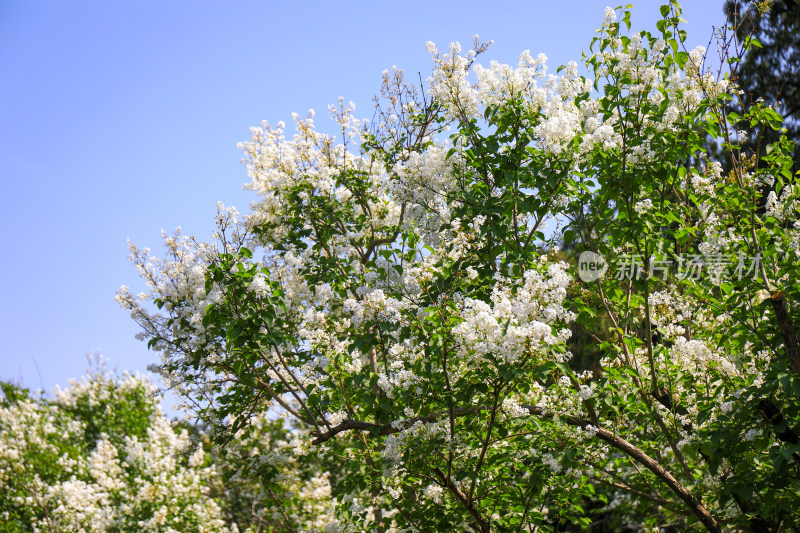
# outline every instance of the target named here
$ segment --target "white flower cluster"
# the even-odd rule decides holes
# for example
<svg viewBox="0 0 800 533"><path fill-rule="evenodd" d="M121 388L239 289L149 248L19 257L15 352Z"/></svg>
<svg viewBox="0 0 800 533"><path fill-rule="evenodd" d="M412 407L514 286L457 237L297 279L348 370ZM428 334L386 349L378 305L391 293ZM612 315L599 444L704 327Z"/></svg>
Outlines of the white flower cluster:
<svg viewBox="0 0 800 533"><path fill-rule="evenodd" d="M427 42L426 46L436 66L432 75L428 80L431 87L431 97L445 104L452 118L473 117L479 113L479 93L468 80L469 68L476 56L476 52L471 49L467 56L461 56L461 44L456 42L450 44L449 51L442 56L433 42Z"/></svg>
<svg viewBox="0 0 800 533"><path fill-rule="evenodd" d="M733 376L738 374L735 366L724 353L716 351L712 351L704 341L700 340L688 340L683 337L676 337L674 345L670 351L670 360L674 363L679 365L690 371L702 374L706 373L709 369L715 369L724 374Z"/></svg>
<svg viewBox="0 0 800 533"><path fill-rule="evenodd" d="M508 416L513 418L529 416L530 414L527 408L523 407L515 398L508 397L502 401L502 409Z"/></svg>
<svg viewBox="0 0 800 533"><path fill-rule="evenodd" d="M440 240L440 229L442 224L450 222L452 205L446 200L456 187L456 173L463 171L463 162L458 152L448 158L449 143L437 142L423 152L412 152L403 160L397 162L392 170L392 174L395 178L392 183L392 191L397 201L408 202L405 213L404 228L419 232L423 242L438 246Z"/></svg>
<svg viewBox="0 0 800 533"><path fill-rule="evenodd" d="M653 204L651 199L647 198L638 202L634 205L634 211L640 215L645 214L653 208Z"/></svg>
<svg viewBox="0 0 800 533"><path fill-rule="evenodd" d="M573 319L573 315L562 306L570 280L565 263L552 263L548 267L546 276L532 269L526 271L518 283L500 279L493 290L490 303L465 297L463 304L463 322L454 328L453 332L460 345L460 354L464 359L480 361L491 355L511 363L535 351L544 351L546 347L563 344L570 337L570 329L564 328L554 333L552 325L558 322L566 323Z"/></svg>
<svg viewBox="0 0 800 533"><path fill-rule="evenodd" d="M422 421L416 421L409 427L388 436L384 444L384 448L382 452L382 456L391 463L396 464L401 463L405 449L416 441L437 441L444 440L446 443L449 439L449 433L444 422L427 423Z"/></svg>
<svg viewBox="0 0 800 533"><path fill-rule="evenodd" d="M435 503L439 504L442 502L442 498L443 490L441 486L437 485L428 485L423 492L424 497L431 500Z"/></svg>

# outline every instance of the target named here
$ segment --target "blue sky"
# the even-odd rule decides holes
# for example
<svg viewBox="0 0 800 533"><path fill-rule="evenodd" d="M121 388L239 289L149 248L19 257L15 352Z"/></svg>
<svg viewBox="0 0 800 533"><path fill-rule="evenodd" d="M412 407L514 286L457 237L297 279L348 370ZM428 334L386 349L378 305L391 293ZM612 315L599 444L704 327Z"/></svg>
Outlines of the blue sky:
<svg viewBox="0 0 800 533"><path fill-rule="evenodd" d="M180 227L204 240L211 234L217 201L245 210L252 196L241 188L247 179L236 144L249 138L248 128L264 120L289 122L291 113L317 109L317 124L326 128L324 110L340 96L357 103L356 116L371 117L371 96L378 90L381 71L394 65L427 78L431 65L424 43L430 39L443 49L451 40L469 44L474 33L496 42L480 62L495 60L515 64L521 50L547 53L551 68L582 56L602 19L606 2L568 0L513 2L366 2L170 1L0 0L0 197L4 204L0 214L0 287L4 302L0 310L0 377L47 390L83 373L87 353L100 352L121 370L144 372L158 356L134 338L137 327L113 299L121 283L137 288L136 272L127 260L127 239L158 251L160 230ZM687 2L684 8L690 47L709 42L712 26L723 24L722 0ZM655 30L659 1L633 2L633 28Z"/></svg>

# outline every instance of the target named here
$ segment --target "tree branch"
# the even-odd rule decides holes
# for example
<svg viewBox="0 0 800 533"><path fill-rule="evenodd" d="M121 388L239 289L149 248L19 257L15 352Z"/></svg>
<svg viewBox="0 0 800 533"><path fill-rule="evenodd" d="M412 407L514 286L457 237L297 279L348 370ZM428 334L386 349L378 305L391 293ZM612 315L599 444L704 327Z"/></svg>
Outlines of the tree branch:
<svg viewBox="0 0 800 533"><path fill-rule="evenodd" d="M433 470L440 480L454 496L468 511L473 518L477 527L476 529L482 533L488 533L491 531L489 523L483 517L473 504L451 479L447 479L444 473L437 467Z"/></svg>

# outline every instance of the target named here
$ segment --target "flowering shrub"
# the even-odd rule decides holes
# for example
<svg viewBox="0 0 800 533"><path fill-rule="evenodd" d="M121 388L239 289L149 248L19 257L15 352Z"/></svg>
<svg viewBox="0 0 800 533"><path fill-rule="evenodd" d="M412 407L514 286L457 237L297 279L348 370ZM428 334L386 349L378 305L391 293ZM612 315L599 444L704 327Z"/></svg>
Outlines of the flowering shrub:
<svg viewBox="0 0 800 533"><path fill-rule="evenodd" d="M587 527L600 516L613 528L791 529L799 527L798 435L800 356L794 325L800 295L796 267L800 246L796 184L786 138L758 153L744 153L738 142L748 130L781 129L781 116L761 105L741 117L724 111L739 90L725 77L712 74L705 49L684 50L678 3L665 4L655 32L630 33L630 11L609 9L585 59L586 77L574 62L549 75L545 55L521 54L518 66L476 62L487 46L479 42L466 54L454 43L445 53L429 42L434 68L426 88L407 85L400 70L386 71L375 123L356 121L351 105L330 108L343 140L316 131L313 116L294 117L296 134L287 138L284 123L256 128L243 148L256 201L245 218L232 208L220 208L215 244L166 235L167 259L151 258L148 250L132 247L132 258L149 290L136 297L123 288L117 298L142 327L142 335L163 357L156 369L213 429L220 443L260 422L270 409L296 423L295 457L313 456L327 470L334 515L315 525L346 531L527 531ZM573 258L581 251L617 265L584 276ZM744 45L722 34L720 60L734 67ZM708 136L720 140L734 166L723 169L706 149ZM600 357L584 368L572 348L589 346Z"/></svg>
<svg viewBox="0 0 800 533"><path fill-rule="evenodd" d="M214 467L208 464L202 449L193 449L186 431L177 434L152 399L153 389L148 383L129 375L117 380L102 374L95 374L73 382L67 390L56 389L53 400L32 399L25 391L4 385L5 399L0 407L0 519L6 531L229 531L222 519L220 505L209 496L209 487L218 478Z"/></svg>
<svg viewBox="0 0 800 533"><path fill-rule="evenodd" d="M312 462L294 455L293 433L280 421L257 416L219 455L204 433L190 426L183 429L168 421L158 407L155 389L148 382L129 375L120 378L101 372L92 372L66 389L55 389L52 400L32 399L28 391L4 382L0 412L0 519L5 531L177 531L181 532L200 531L320 531L323 525L334 522L329 475Z"/></svg>

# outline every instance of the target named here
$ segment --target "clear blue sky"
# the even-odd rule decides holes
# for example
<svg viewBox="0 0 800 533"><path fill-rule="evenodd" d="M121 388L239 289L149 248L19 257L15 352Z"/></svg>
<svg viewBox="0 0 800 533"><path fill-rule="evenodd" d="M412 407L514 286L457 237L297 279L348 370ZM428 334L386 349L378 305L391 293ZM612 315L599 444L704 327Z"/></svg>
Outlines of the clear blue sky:
<svg viewBox="0 0 800 533"><path fill-rule="evenodd" d="M495 60L515 64L521 50L547 53L552 68L582 56L602 19L606 1L444 2L311 2L139 0L0 0L0 236L0 293L4 302L0 308L0 377L47 390L83 373L86 353L99 351L121 370L144 371L158 356L133 338L138 328L113 299L121 283L137 287L136 271L128 263L126 238L158 251L160 230L179 226L205 240L211 232L216 201L246 209L251 195L240 188L247 179L236 143L248 139L248 128L264 120L289 122L291 112L316 108L318 124L325 125L325 108L341 95L357 104L357 116L371 117L371 96L378 88L381 71L394 65L427 78L431 66L423 43L431 39L441 48L456 40L468 45L473 34L496 41L481 62ZM692 0L683 7L691 46L708 43L712 26L723 24L722 0ZM655 30L659 1L634 2L633 28Z"/></svg>

